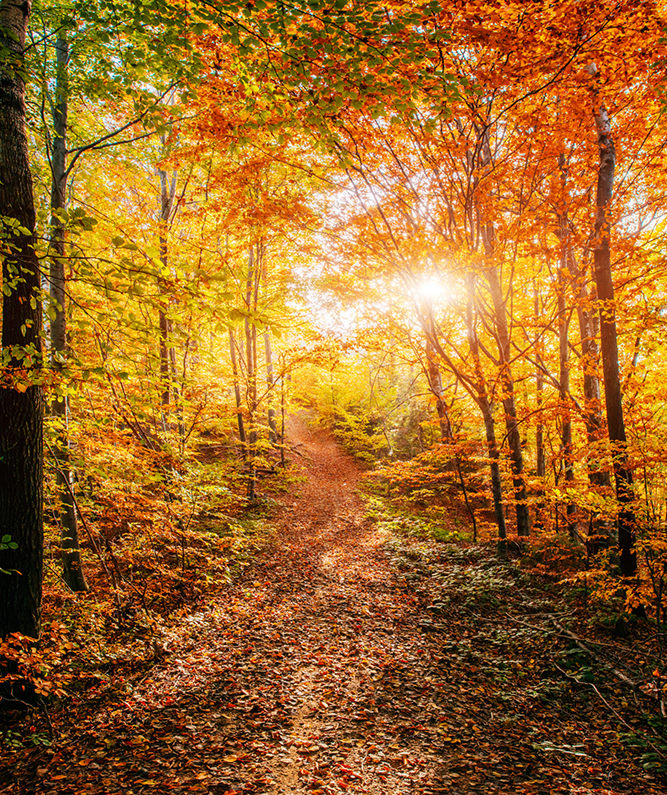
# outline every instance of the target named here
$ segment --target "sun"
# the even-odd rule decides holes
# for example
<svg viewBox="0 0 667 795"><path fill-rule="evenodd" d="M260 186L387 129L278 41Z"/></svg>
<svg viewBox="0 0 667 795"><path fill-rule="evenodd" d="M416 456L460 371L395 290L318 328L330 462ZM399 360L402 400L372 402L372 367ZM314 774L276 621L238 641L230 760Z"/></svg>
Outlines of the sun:
<svg viewBox="0 0 667 795"><path fill-rule="evenodd" d="M450 291L444 283L441 278L436 275L428 275L420 278L416 281L413 287L413 292L417 300L433 304L441 302L450 296Z"/></svg>

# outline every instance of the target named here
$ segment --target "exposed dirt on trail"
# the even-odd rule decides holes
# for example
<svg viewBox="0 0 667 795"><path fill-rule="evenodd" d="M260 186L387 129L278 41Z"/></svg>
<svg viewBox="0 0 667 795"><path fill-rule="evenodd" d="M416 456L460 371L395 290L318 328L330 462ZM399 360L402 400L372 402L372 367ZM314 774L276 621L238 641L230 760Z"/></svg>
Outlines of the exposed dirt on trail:
<svg viewBox="0 0 667 795"><path fill-rule="evenodd" d="M49 753L39 750L6 780L5 793L208 793L212 795L356 792L371 795L493 793L521 793L526 795L652 792L665 791L652 777L643 775L621 749L615 731L593 702L570 703L561 692L555 700L539 690L540 659L506 660L519 647L504 636L491 648L489 638L499 636L492 617L457 620L459 611L432 615L433 586L447 562L416 551L405 556L406 567L396 566L386 535L369 519L355 490L362 473L357 465L339 451L327 433L310 431L298 420L292 423L291 440L308 480L295 486L275 520L276 542L215 605L184 620L185 630L173 638L166 657L120 701L71 718L68 740ZM520 643L536 644L536 637L527 632Z"/></svg>

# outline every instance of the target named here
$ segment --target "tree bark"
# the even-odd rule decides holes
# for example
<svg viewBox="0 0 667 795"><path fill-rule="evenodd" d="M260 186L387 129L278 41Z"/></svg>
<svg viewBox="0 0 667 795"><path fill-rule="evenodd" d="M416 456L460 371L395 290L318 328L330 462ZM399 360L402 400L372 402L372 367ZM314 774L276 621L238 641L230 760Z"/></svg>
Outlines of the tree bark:
<svg viewBox="0 0 667 795"><path fill-rule="evenodd" d="M546 465L544 441L544 424L543 420L544 398L544 385L543 358L544 344L540 334L536 342L536 400L538 416L536 430L536 474L540 483L537 490L537 500L535 522L536 528L542 528L544 523L544 486L546 470ZM534 291L534 310L536 327L540 316L540 296L536 285Z"/></svg>
<svg viewBox="0 0 667 795"><path fill-rule="evenodd" d="M581 348L581 362L584 392L584 421L589 451L587 463L589 481L592 486L609 488L610 484L609 472L601 469L599 462L591 453L604 434L604 430L600 399L599 368L599 351L596 339L597 333L592 315L588 307L589 303L585 278L585 274L576 261L570 239L570 225L567 210L558 215L559 237L564 245L564 268L568 271L572 285L577 315ZM567 169L564 154L558 156L564 199L567 199Z"/></svg>
<svg viewBox="0 0 667 795"><path fill-rule="evenodd" d="M276 417L276 412L273 403L275 381L274 377L271 338L270 331L268 327L264 330L264 340L267 394L267 420L269 428L269 436L271 443L276 443L278 436ZM264 296L264 301L268 302L268 270L265 262L262 274Z"/></svg>
<svg viewBox="0 0 667 795"><path fill-rule="evenodd" d="M604 435L604 425L601 407L600 385L598 373L599 367L599 350L597 342L597 323L588 308L589 301L583 274L577 265L570 250L568 261L568 269L574 280L575 299L577 304L577 314L582 353L581 362L583 373L584 399L584 422L589 447L594 447ZM588 462L589 482L594 486L609 488L611 484L609 472L600 468L599 461L589 455Z"/></svg>
<svg viewBox="0 0 667 795"><path fill-rule="evenodd" d="M496 237L493 223L486 215L486 211L475 200L477 239L482 243L484 254L488 264L485 271L493 306L494 321L500 364L500 380L507 441L510 451L517 533L522 538L530 535L530 518L528 506L526 485L523 470L523 458L514 391L514 382L511 370L511 343L506 308L499 271L495 261ZM478 130L478 139L477 156L480 165L485 171L491 168L493 159L489 134L490 126L485 122ZM476 175L474 186L475 193L479 185L479 179Z"/></svg>
<svg viewBox="0 0 667 795"><path fill-rule="evenodd" d="M257 347L257 327L246 315L245 322L247 395L248 417L248 456L250 469L247 486L247 497L249 502L254 502L256 495L256 486L257 478L255 457L256 453L257 434L256 421L257 399L257 373L256 369ZM246 307L248 312L255 310L257 303L257 270L259 263L256 263L254 247L250 246L248 253L248 267L246 285Z"/></svg>
<svg viewBox="0 0 667 795"><path fill-rule="evenodd" d="M616 152L607 111L600 102L597 69L593 63L587 68L593 81L592 88L593 110L597 133L599 159L596 204L594 256L595 279L600 313L600 334L608 433L611 445L617 498L620 508L618 519L618 538L621 574L625 577L634 577L637 571L637 557L634 549L636 526L633 504L632 473L629 467L621 388L616 321L614 288L611 266L609 205L612 200L616 158Z"/></svg>
<svg viewBox="0 0 667 795"><path fill-rule="evenodd" d="M229 332L230 353L232 366L233 383L235 395L235 399L237 422L243 458L247 457L247 443L243 419L242 408L242 404L238 366L236 352L236 342L234 336L233 330L230 325Z"/></svg>
<svg viewBox="0 0 667 795"><path fill-rule="evenodd" d="M572 429L570 398L569 331L569 318L565 298L567 286L565 276L567 253L569 245L565 218L561 216L561 260L559 264L557 290L559 334L559 409L561 421L561 466L564 473L566 487L573 487L574 480ZM574 538L576 506L570 500L566 500L566 521L569 534Z"/></svg>
<svg viewBox="0 0 667 795"><path fill-rule="evenodd" d="M0 549L0 596L0 638L16 631L37 639L40 634L43 549L42 501L43 445L43 395L41 386L28 384L36 379L42 366L40 278L39 265L35 251L35 216L25 120L25 90L22 78L23 56L31 0L22 3L0 0L0 206L5 217L16 221L20 226L3 229L2 252L3 260L2 351L7 360L0 388L0 538L9 535L17 548Z"/></svg>
<svg viewBox="0 0 667 795"><path fill-rule="evenodd" d="M160 331L159 344L162 421L164 431L168 431L171 402L178 403L176 392L175 353L172 342L172 324L168 310L168 303L169 299L164 290L164 278L158 278L158 284L160 293L161 303L159 310L159 327ZM166 274L168 266L168 234L169 222L175 197L177 177L177 171L172 172L171 180L164 170L157 168L160 181L160 207L158 219L158 229L160 261Z"/></svg>
<svg viewBox="0 0 667 795"><path fill-rule="evenodd" d="M476 383L476 401L481 411L484 423L486 442L490 468L492 497L496 522L498 529L498 547L501 554L505 553L507 535L505 517L502 501L502 484L499 465L500 455L495 434L495 424L492 407L488 397L485 378L481 366L479 351L479 344L475 328L474 311L475 277L471 272L468 276L468 297L466 311L466 318L468 345L471 353Z"/></svg>
<svg viewBox="0 0 667 795"><path fill-rule="evenodd" d="M512 465L513 485L516 512L517 532L520 537L527 537L530 533L530 521L525 480L523 472L523 459L514 392L514 383L511 371L511 345L507 320L507 314L497 267L493 266L485 271L494 309L494 317L500 360L500 373L502 396L502 404L504 409L506 430ZM485 239L485 247L488 255L492 247L490 240L492 232L488 227Z"/></svg>
<svg viewBox="0 0 667 795"><path fill-rule="evenodd" d="M266 369L267 399L268 408L267 409L267 418L269 429L269 437L271 442L276 443L278 436L276 417L276 411L273 405L273 391L275 383L274 379L272 353L270 332L267 328L264 332L265 357Z"/></svg>
<svg viewBox="0 0 667 795"><path fill-rule="evenodd" d="M62 33L56 41L56 78L52 117L54 134L51 155L52 184L50 202L51 208L50 273L50 316L51 368L61 374L68 355L66 300L66 231L64 216L67 206L66 186L67 169L68 95L69 91L68 78L69 44ZM63 568L63 579L73 592L86 592L88 588L82 567L77 518L73 497L74 477L71 466L70 442L68 429L70 409L69 398L65 396L53 400L49 409L56 422L56 435L53 451L56 461L56 485L60 507L61 535L61 552Z"/></svg>
<svg viewBox="0 0 667 795"><path fill-rule="evenodd" d="M435 398L440 432L440 438L442 442L449 441L453 441L453 435L448 416L444 395L444 390L442 384L442 378L436 357L436 353L429 335L426 335L426 344L427 374L430 390ZM435 334L435 328L431 330Z"/></svg>

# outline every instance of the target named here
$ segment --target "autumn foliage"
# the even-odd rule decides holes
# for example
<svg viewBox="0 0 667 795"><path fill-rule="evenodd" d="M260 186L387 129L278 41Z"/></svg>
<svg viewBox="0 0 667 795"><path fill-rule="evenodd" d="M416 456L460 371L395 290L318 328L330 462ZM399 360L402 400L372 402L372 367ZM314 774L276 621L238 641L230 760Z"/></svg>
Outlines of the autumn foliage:
<svg viewBox="0 0 667 795"><path fill-rule="evenodd" d="M0 547L0 592L10 606L2 620L0 699L19 686L25 699L63 699L109 682L98 668L148 669L167 655L165 640L177 622L225 594L272 544L274 526L302 477L296 464L302 451L287 431L291 416L308 417L312 434L324 426L365 469L366 521L425 543L484 544L495 576L537 577L614 625L641 621L648 655L635 684L664 718L663 653L667 579L665 383L665 201L667 197L665 91L667 18L662 4L625 2L323 2L46 2L25 12L0 4L0 108L10 108L0 129L0 175L7 206L0 216L3 302L2 369L0 376L0 460L7 469ZM456 601L468 586L453 575L447 598ZM581 637L560 624L554 633L576 644ZM343 790L353 788L354 776L342 768ZM434 599L418 608L440 616Z"/></svg>

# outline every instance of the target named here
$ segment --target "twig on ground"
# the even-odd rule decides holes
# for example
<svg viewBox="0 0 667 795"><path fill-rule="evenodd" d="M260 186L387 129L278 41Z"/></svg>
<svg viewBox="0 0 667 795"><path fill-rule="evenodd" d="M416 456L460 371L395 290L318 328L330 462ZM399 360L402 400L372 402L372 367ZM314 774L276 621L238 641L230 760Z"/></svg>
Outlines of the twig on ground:
<svg viewBox="0 0 667 795"><path fill-rule="evenodd" d="M552 623L556 628L560 634L572 640L579 648L590 656L603 667L611 672L621 681L633 689L639 689L643 682L630 678L616 667L605 660L585 643L576 635L562 626L559 622L552 618ZM642 690L647 695L655 699L656 697Z"/></svg>
<svg viewBox="0 0 667 795"><path fill-rule="evenodd" d="M636 729L626 722L618 712L600 692L597 686L593 683L583 681L554 663L554 667L559 671L567 678L578 683L592 688L606 707L629 732L636 734ZM644 737L646 744L662 759L667 761L667 755L651 742L648 738Z"/></svg>

